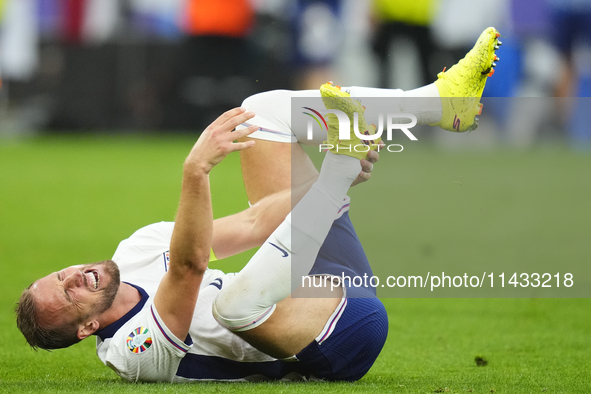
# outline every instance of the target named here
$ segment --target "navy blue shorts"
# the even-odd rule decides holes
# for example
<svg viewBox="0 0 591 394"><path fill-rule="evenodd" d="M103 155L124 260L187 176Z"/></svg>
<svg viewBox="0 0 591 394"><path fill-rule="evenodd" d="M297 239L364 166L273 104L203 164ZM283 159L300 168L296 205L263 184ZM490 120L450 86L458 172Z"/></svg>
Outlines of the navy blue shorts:
<svg viewBox="0 0 591 394"><path fill-rule="evenodd" d="M347 304L331 335L320 344L315 340L297 355L301 365L308 374L326 380L355 381L364 376L376 360L386 340L388 329L388 318L384 307L380 300L375 297L375 288L347 286ZM367 258L347 213L335 221L319 253L311 274L323 274L353 276L373 275Z"/></svg>
<svg viewBox="0 0 591 394"><path fill-rule="evenodd" d="M348 297L376 297L376 289L369 284L369 279L365 282L369 285L366 287L355 287L353 281L353 277L372 277L373 273L363 248L351 222L347 211L339 219L335 220L322 246L319 251L317 258L310 272L311 275L328 274L340 277L351 278L351 281L345 280L345 285L349 286Z"/></svg>
<svg viewBox="0 0 591 394"><path fill-rule="evenodd" d="M320 345L316 340L296 355L306 373L329 381L355 381L361 379L369 370L374 363L383 347L386 340L388 329L388 318L383 304L376 298L352 298L347 300L347 305L332 334Z"/></svg>

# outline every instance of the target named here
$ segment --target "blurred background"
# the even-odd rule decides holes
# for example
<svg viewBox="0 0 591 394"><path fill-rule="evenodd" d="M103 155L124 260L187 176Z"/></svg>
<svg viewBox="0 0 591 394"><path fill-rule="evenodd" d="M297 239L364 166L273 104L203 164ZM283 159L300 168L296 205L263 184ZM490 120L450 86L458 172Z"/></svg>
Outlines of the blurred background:
<svg viewBox="0 0 591 394"><path fill-rule="evenodd" d="M40 133L92 133L193 132L207 126L217 115L255 93L273 89L314 89L329 79L343 86L357 85L409 89L433 82L438 72L462 59L485 27L494 26L502 33L503 46L498 53L501 59L495 75L487 84L484 97L503 98L486 101L480 134L469 143L487 147L502 144L524 147L547 141L561 141L580 151L591 149L591 0L498 0L493 2L462 0L221 0L0 0L0 138L4 139ZM433 137L440 144L453 146L467 142L440 132Z"/></svg>
<svg viewBox="0 0 591 394"><path fill-rule="evenodd" d="M413 131L421 143L404 141L404 154L383 154L370 183L351 189L351 197L363 203L370 195L377 208L351 208L351 216L376 274L382 278L412 269L412 275L444 271L450 275L510 272L575 272L576 292L565 292L563 296L588 297L591 220L591 0L0 0L0 377L0 392L80 391L101 386L116 392L118 379L96 359L91 340L64 352L29 352L14 323L14 305L23 288L39 277L68 265L107 259L120 241L142 226L161 220L174 220L179 198L183 160L201 130L223 111L240 104L249 95L272 89L316 89L328 79L342 86L354 85L411 89L434 81L438 72L461 59L486 27L495 25L502 34L498 68L485 87L484 110L478 131L458 134L431 127ZM483 392L495 387L498 392L546 391L583 392L564 383L587 384L589 300L470 300L419 302L412 299L386 300L393 333L367 387L380 391L382 382L396 382L396 391L434 391L437 387L474 388ZM217 167L211 181L215 218L228 215L249 207L241 180L239 156L231 155ZM240 269L255 250L218 262L215 267L229 272ZM557 294L532 287L494 297L549 297ZM494 360L487 369L469 370L467 362L483 352ZM384 292L381 297L396 297L396 293Z"/></svg>

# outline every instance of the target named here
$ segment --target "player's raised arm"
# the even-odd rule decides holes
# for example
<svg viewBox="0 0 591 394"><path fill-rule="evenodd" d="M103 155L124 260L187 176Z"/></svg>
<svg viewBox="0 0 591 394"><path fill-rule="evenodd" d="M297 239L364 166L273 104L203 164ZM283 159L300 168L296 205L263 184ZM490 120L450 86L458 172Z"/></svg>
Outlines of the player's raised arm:
<svg viewBox="0 0 591 394"><path fill-rule="evenodd" d="M168 328L179 338L185 338L189 330L198 294L200 284L208 264L212 238L213 224L209 180L209 174L212 168L220 162L231 152L246 149L253 145L254 141L235 143L235 140L256 130L255 126L233 132L234 128L254 116L253 112L247 112L241 108L236 108L225 113L206 128L192 149L184 163L181 196L170 248L170 267L161 282L155 297L154 304L160 316Z"/></svg>

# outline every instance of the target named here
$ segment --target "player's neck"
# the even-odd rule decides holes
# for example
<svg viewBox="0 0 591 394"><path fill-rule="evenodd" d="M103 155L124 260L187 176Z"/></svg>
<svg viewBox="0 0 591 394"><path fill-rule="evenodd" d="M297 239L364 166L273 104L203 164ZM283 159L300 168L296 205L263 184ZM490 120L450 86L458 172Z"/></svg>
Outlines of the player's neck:
<svg viewBox="0 0 591 394"><path fill-rule="evenodd" d="M100 316L98 320L101 329L117 321L132 309L141 300L141 296L138 290L134 287L122 281L111 307Z"/></svg>

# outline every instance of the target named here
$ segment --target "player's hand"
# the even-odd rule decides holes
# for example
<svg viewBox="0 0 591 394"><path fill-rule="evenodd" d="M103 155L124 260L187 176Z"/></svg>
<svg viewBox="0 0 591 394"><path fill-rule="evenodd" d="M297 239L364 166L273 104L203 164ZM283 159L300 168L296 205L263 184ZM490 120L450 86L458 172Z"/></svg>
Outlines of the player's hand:
<svg viewBox="0 0 591 394"><path fill-rule="evenodd" d="M236 127L255 116L254 112L247 111L243 108L235 108L226 112L219 117L205 129L191 151L185 162L185 166L199 168L203 170L207 173L230 153L250 148L255 144L254 140L243 142L233 142L256 131L259 127L254 125L243 129L235 130Z"/></svg>
<svg viewBox="0 0 591 394"><path fill-rule="evenodd" d="M360 173L354 181L351 186L354 186L360 183L368 181L371 177L372 172L374 163L376 163L379 159L379 152L375 151L369 151L366 159L361 160L362 171ZM379 142L380 149L384 147L385 143L382 141Z"/></svg>

